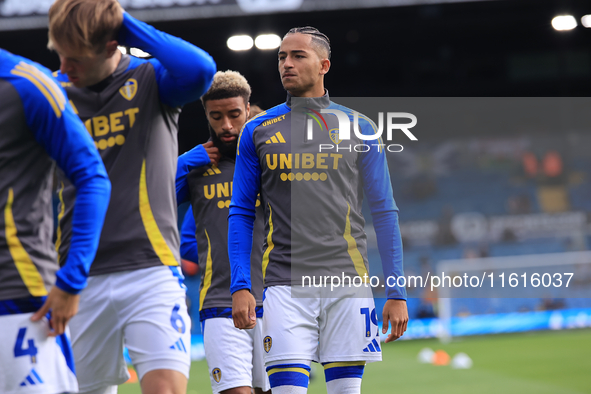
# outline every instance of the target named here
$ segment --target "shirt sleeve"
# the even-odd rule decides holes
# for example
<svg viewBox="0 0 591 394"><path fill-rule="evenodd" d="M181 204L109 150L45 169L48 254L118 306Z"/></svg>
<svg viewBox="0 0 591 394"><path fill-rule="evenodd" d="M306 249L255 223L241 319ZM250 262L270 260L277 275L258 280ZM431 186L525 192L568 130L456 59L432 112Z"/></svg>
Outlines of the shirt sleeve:
<svg viewBox="0 0 591 394"><path fill-rule="evenodd" d="M199 145L178 157L175 183L177 200L177 206L189 200L189 190L187 178L188 175L191 170L198 167L207 165L211 163L211 161L203 145Z"/></svg>
<svg viewBox="0 0 591 394"><path fill-rule="evenodd" d="M181 228L181 245L180 250L182 258L193 262L198 264L198 248L196 238L196 224L194 218L193 212L191 206L189 206L184 218Z"/></svg>
<svg viewBox="0 0 591 394"><path fill-rule="evenodd" d="M36 73L37 85L25 81L21 94L27 123L35 138L62 170L65 175L76 188L77 196L73 211L71 244L66 262L57 273L56 286L69 293L76 294L85 288L90 267L95 256L110 196L111 185L106 170L94 144L85 127L68 103L63 91L47 71L39 69Z"/></svg>
<svg viewBox="0 0 591 394"><path fill-rule="evenodd" d="M251 274L250 270L251 262L250 258L253 240L253 228L256 215L255 209L257 196L259 192L261 172L253 140L251 128L247 122L240 135L238 145L233 183L233 189L228 221L228 251L231 269L231 284L230 289L231 293L244 289L251 290Z"/></svg>
<svg viewBox="0 0 591 394"><path fill-rule="evenodd" d="M398 218L398 208L394 200L384 147L377 145L382 143L381 139L377 141L365 141L371 148L368 152L362 153L360 159L360 171L363 183L364 192L367 197L373 219L373 223L377 238L378 249L381 257L384 276L386 280L386 295L388 299L400 299L407 300L406 287L390 286L399 276L403 276L403 251ZM376 131L376 126L372 122L359 120L363 135L373 135ZM395 279L388 281L388 277Z"/></svg>
<svg viewBox="0 0 591 394"><path fill-rule="evenodd" d="M124 11L122 25L119 32L119 42L125 45L139 48L151 54L155 58L149 60L155 69L160 98L163 103L172 107L177 107L199 99L207 90L211 84L216 70L216 64L210 55L201 49L181 39L160 31L149 25L134 18Z"/></svg>

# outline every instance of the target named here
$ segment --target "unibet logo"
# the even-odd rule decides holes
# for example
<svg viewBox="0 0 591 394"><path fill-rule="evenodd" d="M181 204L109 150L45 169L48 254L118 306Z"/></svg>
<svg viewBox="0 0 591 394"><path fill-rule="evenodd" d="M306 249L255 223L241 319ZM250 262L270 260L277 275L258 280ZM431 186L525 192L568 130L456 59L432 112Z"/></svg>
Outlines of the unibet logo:
<svg viewBox="0 0 591 394"><path fill-rule="evenodd" d="M207 185L204 185L204 196L208 199L213 199L217 194L217 198L231 197L233 185L233 182L225 182L221 183Z"/></svg>
<svg viewBox="0 0 591 394"><path fill-rule="evenodd" d="M263 127L277 123L283 120L284 120L286 115L283 115L276 118L271 119L264 122L262 124Z"/></svg>
<svg viewBox="0 0 591 394"><path fill-rule="evenodd" d="M232 197L233 185L233 181L229 182L225 182L206 185L203 186L203 192L206 199L211 200L217 197L218 201L217 202L217 207L221 209L229 208L231 202L230 198ZM256 207L260 206L260 200L257 196L257 200L255 205Z"/></svg>
<svg viewBox="0 0 591 394"><path fill-rule="evenodd" d="M278 143L286 143L286 142L281 133L282 132L278 132L264 143L267 143L265 144Z"/></svg>
<svg viewBox="0 0 591 394"><path fill-rule="evenodd" d="M136 116L139 112L139 108L135 107L126 110L113 113L106 115L100 115L87 119L84 123L88 132L95 140L95 144L98 149L103 150L116 145L123 145L125 142L125 136L121 134L108 136L109 133L114 134L125 130L124 120L127 119L130 129L134 126L136 120Z"/></svg>
<svg viewBox="0 0 591 394"><path fill-rule="evenodd" d="M265 155L267 167L271 170L282 169L329 169L338 170L339 159L343 158L343 154L329 153L308 153L282 154L267 154Z"/></svg>

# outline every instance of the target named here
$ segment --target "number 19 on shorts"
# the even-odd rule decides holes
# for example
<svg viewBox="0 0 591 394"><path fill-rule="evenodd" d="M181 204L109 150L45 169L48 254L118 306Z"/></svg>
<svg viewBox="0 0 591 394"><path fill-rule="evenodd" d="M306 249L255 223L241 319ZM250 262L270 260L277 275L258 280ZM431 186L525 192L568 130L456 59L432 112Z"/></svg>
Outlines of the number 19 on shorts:
<svg viewBox="0 0 591 394"><path fill-rule="evenodd" d="M372 309L370 314L369 308L360 308L360 313L365 320L365 331L364 333L365 337L371 337L372 325L376 327L376 336L379 335L377 330L378 328L377 315L374 307L373 309Z"/></svg>

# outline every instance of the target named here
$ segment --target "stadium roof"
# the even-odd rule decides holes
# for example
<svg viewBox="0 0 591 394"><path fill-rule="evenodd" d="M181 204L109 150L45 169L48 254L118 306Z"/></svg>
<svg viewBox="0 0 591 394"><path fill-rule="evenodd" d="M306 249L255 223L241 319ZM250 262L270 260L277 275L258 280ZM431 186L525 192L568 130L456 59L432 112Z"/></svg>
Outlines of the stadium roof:
<svg viewBox="0 0 591 394"><path fill-rule="evenodd" d="M223 17L229 17L284 12L305 12L347 9L404 6L427 4L465 2L477 0L119 0L123 7L134 16L145 21L166 21ZM0 0L0 30L21 30L43 28L47 27L47 13L54 0Z"/></svg>

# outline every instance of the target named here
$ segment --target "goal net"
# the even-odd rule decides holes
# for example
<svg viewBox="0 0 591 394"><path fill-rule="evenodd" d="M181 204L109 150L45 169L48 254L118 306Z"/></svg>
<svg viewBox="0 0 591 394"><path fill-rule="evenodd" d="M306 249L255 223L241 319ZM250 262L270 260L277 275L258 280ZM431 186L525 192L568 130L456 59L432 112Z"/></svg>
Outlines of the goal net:
<svg viewBox="0 0 591 394"><path fill-rule="evenodd" d="M438 336L446 342L454 336L477 334L479 330L478 326L484 324L495 332L504 332L506 325L513 325L505 331L520 331L519 325L535 329L536 325L532 318L542 316L534 312L544 311L571 310L591 308L591 251L573 252L449 260L440 261L437 265L437 270L425 284L438 295L438 313L441 325ZM555 321L550 323L551 328L563 328ZM582 326L587 325L585 316ZM496 330L490 325L498 325ZM557 316L550 314L551 319Z"/></svg>

